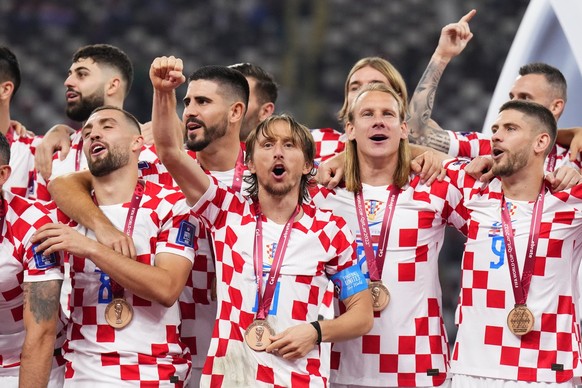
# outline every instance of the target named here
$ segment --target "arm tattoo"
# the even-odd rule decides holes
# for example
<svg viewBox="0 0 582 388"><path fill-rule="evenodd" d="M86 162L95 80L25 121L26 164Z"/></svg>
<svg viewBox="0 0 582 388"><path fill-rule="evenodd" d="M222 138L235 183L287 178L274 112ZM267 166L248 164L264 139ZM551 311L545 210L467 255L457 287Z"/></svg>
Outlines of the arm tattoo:
<svg viewBox="0 0 582 388"><path fill-rule="evenodd" d="M419 144L431 147L443 152L448 152L450 140L447 133L435 122L431 120L431 116L438 84L446 67L447 63L431 59L411 99L409 108L410 116L408 121L410 130L409 140L415 144Z"/></svg>
<svg viewBox="0 0 582 388"><path fill-rule="evenodd" d="M37 323L49 320L54 318L58 312L61 286L62 281L58 280L49 280L51 281L33 282L27 282L23 283L24 299L24 308L29 308L33 315Z"/></svg>

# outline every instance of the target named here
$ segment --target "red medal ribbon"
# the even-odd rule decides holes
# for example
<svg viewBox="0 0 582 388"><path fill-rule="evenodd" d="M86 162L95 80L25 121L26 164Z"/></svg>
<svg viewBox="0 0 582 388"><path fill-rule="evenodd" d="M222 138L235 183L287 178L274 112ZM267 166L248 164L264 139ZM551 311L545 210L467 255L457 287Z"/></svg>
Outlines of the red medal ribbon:
<svg viewBox="0 0 582 388"><path fill-rule="evenodd" d="M131 237L132 236L138 209L145 189L145 184L142 180L138 180L134 192L128 211L124 228L124 233ZM113 298L123 298L124 289L119 284L115 282L113 278L109 277L110 281ZM95 203L97 203L96 199L94 198Z"/></svg>
<svg viewBox="0 0 582 388"><path fill-rule="evenodd" d="M527 252L523 268L523 276L520 277L515 246L513 229L504 194L502 198L501 215L506 252L508 259L508 266L512 283L515 302L519 305L525 305L527 298L533 274L535 259L543 209L545 187L543 184L534 206L530 229Z"/></svg>
<svg viewBox="0 0 582 388"><path fill-rule="evenodd" d="M83 139L81 138L76 151L75 158L75 171L80 171L81 161L82 154L83 150Z"/></svg>
<svg viewBox="0 0 582 388"><path fill-rule="evenodd" d="M354 194L357 218L359 225L367 263L369 275L371 281L380 281L385 260L385 255L390 231L390 227L395 210L396 202L400 192L399 188L392 186L389 191L389 196L382 223L380 237L377 253L375 255L372 243L365 209L365 205L362 191Z"/></svg>
<svg viewBox="0 0 582 388"><path fill-rule="evenodd" d="M243 173L244 175L244 161L243 152L242 148L240 149L239 150L239 154L236 161L234 177L233 178L232 189L236 191L237 192L241 192Z"/></svg>
<svg viewBox="0 0 582 388"><path fill-rule="evenodd" d="M267 317L274 293L282 265L285 252L287 248L294 220L300 210L300 206L298 204L293 213L285 225L281 235L279 239L271 268L267 281L264 292L262 292L263 264L263 247L262 224L262 214L258 208L258 204L256 205L257 213L257 217L255 233L254 256L254 268L258 286L258 300L257 319L263 320Z"/></svg>
<svg viewBox="0 0 582 388"><path fill-rule="evenodd" d="M557 149L556 145L554 145L549 155L547 156L548 160L547 169L546 167L547 172L553 172L556 164L557 158Z"/></svg>

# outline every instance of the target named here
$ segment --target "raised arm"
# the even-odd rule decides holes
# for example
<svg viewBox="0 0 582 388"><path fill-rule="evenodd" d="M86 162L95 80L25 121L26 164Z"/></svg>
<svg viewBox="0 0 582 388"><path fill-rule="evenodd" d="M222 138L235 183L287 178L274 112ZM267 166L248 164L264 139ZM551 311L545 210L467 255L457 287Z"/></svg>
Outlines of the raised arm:
<svg viewBox="0 0 582 388"><path fill-rule="evenodd" d="M124 233L116 228L103 213L94 202L90 194L92 187L92 181L90 172L86 170L57 177L49 183L48 189L57 206L69 217L79 223L94 231L99 242L119 253L132 258L136 258L136 252L132 239Z"/></svg>
<svg viewBox="0 0 582 388"><path fill-rule="evenodd" d="M409 139L411 143L424 145L445 153L449 152L450 142L449 134L436 123L431 118L435 95L438 84L445 69L451 60L462 52L473 36L468 24L475 14L476 10L472 10L455 23L449 24L442 29L438 45L410 101L408 125L410 130Z"/></svg>
<svg viewBox="0 0 582 388"><path fill-rule="evenodd" d="M183 72L183 63L181 59L171 56L169 57L159 57L154 60L150 69L150 77L153 87L152 126L153 136L159 158L166 167L186 197L189 205L195 204L208 188L210 180L195 160L188 155L184 149L183 142L183 127L176 113L177 101L175 89L186 81Z"/></svg>

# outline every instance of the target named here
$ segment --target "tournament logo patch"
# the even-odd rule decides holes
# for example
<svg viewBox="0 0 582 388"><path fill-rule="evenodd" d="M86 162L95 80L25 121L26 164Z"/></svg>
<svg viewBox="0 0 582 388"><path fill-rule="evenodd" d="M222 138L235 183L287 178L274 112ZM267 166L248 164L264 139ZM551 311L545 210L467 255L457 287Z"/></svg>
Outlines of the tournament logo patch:
<svg viewBox="0 0 582 388"><path fill-rule="evenodd" d="M46 269L58 266L58 257L56 253L52 253L47 256L43 256L42 252L38 252L35 248L39 245L35 243L32 247L33 255L35 261L35 265L37 269Z"/></svg>
<svg viewBox="0 0 582 388"><path fill-rule="evenodd" d="M177 237L175 242L184 246L193 248L194 244L195 226L191 223L187 221L181 221Z"/></svg>
<svg viewBox="0 0 582 388"><path fill-rule="evenodd" d="M365 203L365 208L367 216L369 221L374 221L381 209L384 204L384 202L375 200L366 200Z"/></svg>

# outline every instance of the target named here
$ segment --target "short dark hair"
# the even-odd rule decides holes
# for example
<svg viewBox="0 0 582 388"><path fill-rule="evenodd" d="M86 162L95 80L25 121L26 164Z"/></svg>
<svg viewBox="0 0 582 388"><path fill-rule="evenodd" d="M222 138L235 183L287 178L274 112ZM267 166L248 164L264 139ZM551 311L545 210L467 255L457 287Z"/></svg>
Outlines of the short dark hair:
<svg viewBox="0 0 582 388"><path fill-rule="evenodd" d="M556 120L551 111L542 105L534 102L523 100L510 100L502 105L499 111L500 113L506 110L516 110L537 121L539 125L534 129L541 133L548 133L551 140L551 145L546 150L545 155L547 156L553 147L557 136L557 125Z"/></svg>
<svg viewBox="0 0 582 388"><path fill-rule="evenodd" d="M316 150L314 140L310 130L305 126L296 121L292 116L286 114L272 115L263 121L254 129L249 134L246 140L246 152L245 161L247 165L253 158L256 143L260 134L269 139L274 136L272 126L277 122L281 121L287 123L291 130L293 144L302 150L306 162L310 163L313 168ZM315 174L315 169L312 169L308 174L302 175L300 185L300 194L298 199L298 203L309 201L309 187L313 182L312 178ZM252 174L243 178L249 186L246 190L250 196L258 196L258 180L256 174Z"/></svg>
<svg viewBox="0 0 582 388"><path fill-rule="evenodd" d="M3 165L8 165L10 161L11 152L10 149L10 145L5 135L0 132L0 164Z"/></svg>
<svg viewBox="0 0 582 388"><path fill-rule="evenodd" d="M81 47L73 54L72 61L76 62L84 58L91 58L96 64L113 67L119 71L126 84L125 93L128 94L131 88L133 80L134 72L132 63L127 54L117 47L107 44L94 44Z"/></svg>
<svg viewBox="0 0 582 388"><path fill-rule="evenodd" d="M545 63L541 63L532 63L522 66L519 70L519 75L523 76L531 74L536 74L543 75L547 81L555 91L557 95L561 98L566 102L567 98L567 82L564 76L560 70L552 66Z"/></svg>
<svg viewBox="0 0 582 388"><path fill-rule="evenodd" d="M273 76L259 66L249 63L239 63L228 66L229 68L237 70L242 73L246 77L256 79L256 91L257 99L261 105L270 102L275 104L278 96L278 86L275 82Z"/></svg>
<svg viewBox="0 0 582 388"><path fill-rule="evenodd" d="M135 116L127 111L123 109L116 106L110 105L105 105L94 109L91 113L91 115L103 110L115 110L120 112L123 113L127 120L131 125L136 127L137 131L141 134L141 127L139 122Z"/></svg>
<svg viewBox="0 0 582 388"><path fill-rule="evenodd" d="M221 87L220 93L224 96L232 96L236 100L243 102L245 105L245 111L248 106L249 94L249 85L245 77L237 70L225 66L209 65L200 68L192 73L188 78L188 82L199 80L204 80L213 81L219 84Z"/></svg>
<svg viewBox="0 0 582 388"><path fill-rule="evenodd" d="M0 82L11 81L14 85L14 89L12 94L12 98L15 95L21 83L21 74L20 70L19 63L14 53L8 48L4 46L0 46Z"/></svg>

